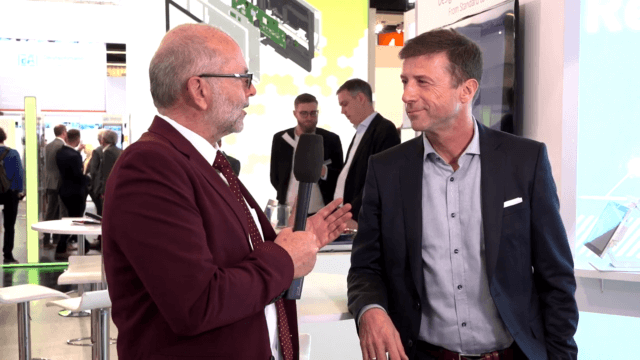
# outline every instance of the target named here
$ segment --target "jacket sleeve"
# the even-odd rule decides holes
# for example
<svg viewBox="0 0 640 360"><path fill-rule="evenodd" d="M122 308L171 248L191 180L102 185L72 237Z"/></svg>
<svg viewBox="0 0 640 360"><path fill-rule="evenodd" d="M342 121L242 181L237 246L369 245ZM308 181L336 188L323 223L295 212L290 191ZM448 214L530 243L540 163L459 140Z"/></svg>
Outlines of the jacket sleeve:
<svg viewBox="0 0 640 360"><path fill-rule="evenodd" d="M532 191L531 202L531 235L532 257L534 272L534 281L541 303L546 345L549 359L576 359L578 349L573 337L576 332L579 314L575 298L576 284L573 260L567 236L559 212L559 203L555 184L553 179L545 145L543 144L539 151Z"/></svg>
<svg viewBox="0 0 640 360"><path fill-rule="evenodd" d="M286 250L269 240L259 244L250 252L248 241L240 223L225 201L215 196L214 189L201 188L202 183L194 180L201 175L171 156L154 151L125 153L107 184L103 226L103 235L105 239L105 267L108 276L117 276L123 290L111 285L109 291L117 296L134 296L126 291L133 286L146 292L176 335L192 336L213 329L227 326L264 311L265 306L290 285L293 278L293 263ZM220 208L213 218L204 218L200 208L202 200L220 204L206 208Z"/></svg>
<svg viewBox="0 0 640 360"><path fill-rule="evenodd" d="M360 311L367 305L376 304L382 306L388 313L388 306L387 289L383 276L381 245L381 215L382 211L380 201L378 182L374 162L370 160L364 190L368 194L361 206L367 210L362 212L363 216L358 220L358 232L354 241L351 256L351 266L347 277L348 293L348 309L357 321Z"/></svg>

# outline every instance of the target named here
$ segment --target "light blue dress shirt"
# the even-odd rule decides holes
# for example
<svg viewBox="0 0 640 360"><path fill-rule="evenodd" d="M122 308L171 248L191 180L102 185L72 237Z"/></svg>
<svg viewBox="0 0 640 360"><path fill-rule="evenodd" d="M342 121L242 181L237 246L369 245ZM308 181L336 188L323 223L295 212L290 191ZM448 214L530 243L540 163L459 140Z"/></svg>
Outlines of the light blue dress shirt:
<svg viewBox="0 0 640 360"><path fill-rule="evenodd" d="M454 171L433 148L427 138L423 136L425 151L424 155L422 187L422 225L423 229L422 252L425 293L421 294L423 305L419 339L452 351L470 354L478 354L508 347L513 341L498 313L490 293L485 264L485 252L481 204L481 159L478 126L474 120L474 134L472 140L458 160L459 169Z"/></svg>

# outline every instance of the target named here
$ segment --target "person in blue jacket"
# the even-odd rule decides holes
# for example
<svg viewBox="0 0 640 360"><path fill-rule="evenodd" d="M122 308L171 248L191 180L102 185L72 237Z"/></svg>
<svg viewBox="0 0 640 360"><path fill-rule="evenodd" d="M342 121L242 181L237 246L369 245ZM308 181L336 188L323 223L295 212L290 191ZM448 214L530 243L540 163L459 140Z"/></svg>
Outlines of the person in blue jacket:
<svg viewBox="0 0 640 360"><path fill-rule="evenodd" d="M10 149L3 161L5 172L11 184L9 190L0 194L0 204L4 205L3 215L4 217L4 243L3 247L4 263L7 264L18 263L12 253L14 245L15 230L15 226L18 210L19 201L24 198L23 171L22 162L19 153L14 149ZM8 147L3 144L7 137L4 130L0 127L0 156L5 152Z"/></svg>

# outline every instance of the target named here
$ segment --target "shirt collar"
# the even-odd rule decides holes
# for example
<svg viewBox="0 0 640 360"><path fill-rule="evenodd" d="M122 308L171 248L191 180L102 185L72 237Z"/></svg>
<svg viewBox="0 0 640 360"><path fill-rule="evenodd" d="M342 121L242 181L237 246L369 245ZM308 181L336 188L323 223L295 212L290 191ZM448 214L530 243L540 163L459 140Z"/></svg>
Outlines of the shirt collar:
<svg viewBox="0 0 640 360"><path fill-rule="evenodd" d="M361 123L356 126L354 126L358 132L362 131L362 132L366 131L366 130L372 121L374 117L378 114L375 110L372 114L371 114L366 118Z"/></svg>
<svg viewBox="0 0 640 360"><path fill-rule="evenodd" d="M196 148L196 149L206 160L209 164L213 164L215 160L217 153L219 149L217 145L213 145L211 144L201 136L168 117L163 115L157 115L166 121L171 125Z"/></svg>
<svg viewBox="0 0 640 360"><path fill-rule="evenodd" d="M61 137L56 137L56 139L58 139L62 141L64 145L65 144L66 146L66 144L65 140Z"/></svg>
<svg viewBox="0 0 640 360"><path fill-rule="evenodd" d="M471 154L480 154L479 134L477 122L474 117L472 117L474 125L474 134L471 141L467 147L464 151L462 155ZM424 156L423 160L426 160L429 154L438 154L433 148L429 141L425 135L423 135L424 150Z"/></svg>

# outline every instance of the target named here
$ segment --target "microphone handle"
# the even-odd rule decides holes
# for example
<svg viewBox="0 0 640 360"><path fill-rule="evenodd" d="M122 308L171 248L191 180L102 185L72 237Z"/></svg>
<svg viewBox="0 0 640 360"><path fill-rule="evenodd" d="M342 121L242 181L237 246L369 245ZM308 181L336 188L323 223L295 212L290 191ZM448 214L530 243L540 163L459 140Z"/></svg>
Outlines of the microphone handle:
<svg viewBox="0 0 640 360"><path fill-rule="evenodd" d="M306 226L308 211L310 204L311 191L313 184L309 183L300 182L299 185L297 202L296 209L296 214L295 214L293 231L304 231Z"/></svg>
<svg viewBox="0 0 640 360"><path fill-rule="evenodd" d="M299 184L297 204L293 230L296 231L303 231L305 230L308 211L310 203L311 192L313 184L301 182ZM305 277L294 279L289 289L285 293L284 298L290 300L297 300L301 298L302 289L304 278Z"/></svg>

